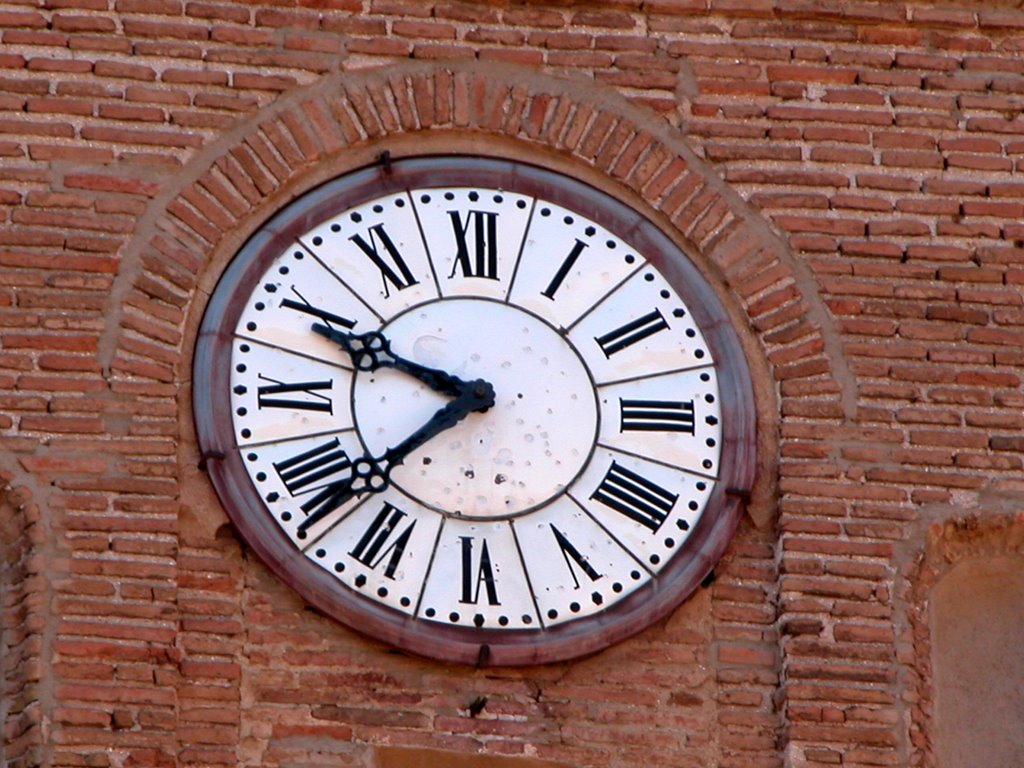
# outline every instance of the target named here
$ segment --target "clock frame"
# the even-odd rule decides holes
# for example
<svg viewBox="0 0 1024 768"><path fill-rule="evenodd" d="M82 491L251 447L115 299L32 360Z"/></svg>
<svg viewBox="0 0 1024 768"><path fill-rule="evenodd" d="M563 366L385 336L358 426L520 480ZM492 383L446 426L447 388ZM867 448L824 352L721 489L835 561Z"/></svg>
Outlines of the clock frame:
<svg viewBox="0 0 1024 768"><path fill-rule="evenodd" d="M395 647L440 660L481 665L523 665L555 662L590 654L632 635L669 614L697 588L720 559L737 526L755 474L755 410L750 375L736 331L721 299L684 251L655 224L632 207L587 184L543 168L514 161L464 156L433 156L397 160L346 174L309 191L274 215L250 238L227 267L206 308L196 345L193 374L193 411L199 448L214 488L240 535L274 573L313 606L350 627ZM469 187L507 191L564 207L614 234L651 264L685 304L708 349L717 378L721 427L717 475L699 518L677 550L643 585L604 609L573 620L538 629L504 629L457 626L412 617L357 593L301 552L270 514L247 469L232 420L232 347L239 318L273 262L300 237L326 221L369 200L414 189Z"/></svg>

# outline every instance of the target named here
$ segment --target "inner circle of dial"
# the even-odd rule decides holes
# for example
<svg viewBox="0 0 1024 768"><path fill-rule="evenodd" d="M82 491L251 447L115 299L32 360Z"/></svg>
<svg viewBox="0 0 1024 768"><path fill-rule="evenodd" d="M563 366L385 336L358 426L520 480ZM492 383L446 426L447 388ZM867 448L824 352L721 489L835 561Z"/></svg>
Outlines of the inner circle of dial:
<svg viewBox="0 0 1024 768"><path fill-rule="evenodd" d="M556 330L527 312L499 302L474 297L434 301L400 315L382 329L394 352L467 381L482 378L495 386L495 405L484 413L471 413L455 426L434 437L391 471L390 482L423 505L453 517L485 520L518 516L549 503L572 483L588 463L598 432L599 412L590 373L573 347ZM362 443L377 456L406 437L451 400L397 370L382 368L373 372L358 371L353 384L353 414Z"/></svg>

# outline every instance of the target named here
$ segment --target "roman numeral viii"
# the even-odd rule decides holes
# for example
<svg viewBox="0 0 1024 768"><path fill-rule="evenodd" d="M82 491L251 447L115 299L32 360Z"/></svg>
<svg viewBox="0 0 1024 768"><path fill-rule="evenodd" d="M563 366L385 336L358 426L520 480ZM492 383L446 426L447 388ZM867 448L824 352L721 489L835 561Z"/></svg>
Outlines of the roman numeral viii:
<svg viewBox="0 0 1024 768"><path fill-rule="evenodd" d="M258 379L272 383L259 386L257 392L258 408L284 408L333 413L333 404L330 395L321 394L325 389L328 393L332 390L333 380L293 383L285 383L266 376L261 373Z"/></svg>
<svg viewBox="0 0 1024 768"><path fill-rule="evenodd" d="M662 330L669 328L669 325L659 310L655 309L651 312L627 323L601 336L594 338L607 358L614 354Z"/></svg>
<svg viewBox="0 0 1024 768"><path fill-rule="evenodd" d="M369 240L358 234L348 238L365 254L381 273L386 297L390 295L388 287L389 283L399 291L418 283L398 249L385 230L383 224L377 224L370 227L367 232Z"/></svg>
<svg viewBox="0 0 1024 768"><path fill-rule="evenodd" d="M401 533L394 535L406 513L386 501L383 507L349 554L357 560L373 570L380 562L388 558L383 575L392 580L417 523L414 519Z"/></svg>
<svg viewBox="0 0 1024 768"><path fill-rule="evenodd" d="M694 401L668 401L625 399L620 398L620 431L653 431L682 432L693 435L695 431L694 410Z"/></svg>
<svg viewBox="0 0 1024 768"><path fill-rule="evenodd" d="M453 228L457 247L454 264L449 278L454 277L456 271L460 271L464 277L476 277L498 280L498 265L497 212L470 210L464 222L457 211L448 211Z"/></svg>
<svg viewBox="0 0 1024 768"><path fill-rule="evenodd" d="M671 511L678 497L650 480L624 467L613 461L603 480L590 498L639 523L655 533Z"/></svg>

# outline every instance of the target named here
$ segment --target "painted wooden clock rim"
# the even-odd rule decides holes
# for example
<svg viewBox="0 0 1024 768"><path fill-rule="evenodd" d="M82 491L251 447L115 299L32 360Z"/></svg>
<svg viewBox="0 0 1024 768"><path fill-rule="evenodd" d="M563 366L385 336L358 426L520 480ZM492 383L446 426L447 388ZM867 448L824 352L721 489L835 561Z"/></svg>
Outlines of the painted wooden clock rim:
<svg viewBox="0 0 1024 768"><path fill-rule="evenodd" d="M198 443L217 494L243 539L280 579L322 612L367 635L416 654L447 661L491 666L551 663L587 655L629 637L669 614L699 586L724 552L742 516L744 499L752 484L756 460L755 409L748 367L727 311L703 275L677 245L644 216L601 191L563 175L520 162L468 156L433 156L403 159L359 170L326 182L281 209L254 234L230 262L213 293L199 329L193 369L193 410ZM335 214L374 197L411 188L478 186L532 195L570 209L615 233L647 258L672 285L692 313L717 363L723 429L719 478L697 525L669 563L648 583L601 613L543 630L501 630L455 627L414 619L356 594L298 551L267 513L233 445L229 398L230 348L236 321L251 291L284 244Z"/></svg>

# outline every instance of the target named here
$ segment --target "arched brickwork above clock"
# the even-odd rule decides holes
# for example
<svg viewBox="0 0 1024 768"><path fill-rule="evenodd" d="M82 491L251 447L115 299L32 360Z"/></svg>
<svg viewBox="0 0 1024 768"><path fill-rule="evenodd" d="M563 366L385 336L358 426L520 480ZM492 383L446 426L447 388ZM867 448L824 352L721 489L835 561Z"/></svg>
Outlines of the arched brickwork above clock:
<svg viewBox="0 0 1024 768"><path fill-rule="evenodd" d="M393 156L454 151L504 155L561 168L645 208L699 260L699 265L730 299L738 327L748 326L760 340L763 388L773 400L771 381L793 380L806 403L793 408L850 415L854 394L835 331L807 267L794 259L782 239L685 144L677 129L616 93L525 70L476 62L472 65L415 63L368 72L328 76L312 86L292 92L201 150L177 177L178 184L156 194L140 221L113 291L113 311L122 313L121 322L108 325L119 337L104 340L105 367L117 379L141 378L170 383L181 375L184 312L196 319L202 307L190 301L194 289L209 292L225 262L264 219L295 195L346 170L380 161L385 150Z"/></svg>

